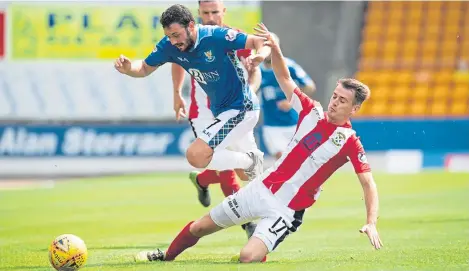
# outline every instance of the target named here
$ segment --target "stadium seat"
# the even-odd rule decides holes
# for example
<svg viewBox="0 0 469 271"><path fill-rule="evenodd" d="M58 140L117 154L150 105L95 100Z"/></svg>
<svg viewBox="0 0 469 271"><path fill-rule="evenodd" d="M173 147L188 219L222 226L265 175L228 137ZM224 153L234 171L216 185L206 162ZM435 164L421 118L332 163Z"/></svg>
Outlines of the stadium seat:
<svg viewBox="0 0 469 271"><path fill-rule="evenodd" d="M413 116L422 116L426 115L426 110L427 106L426 101L417 100L419 101L414 101L410 103L409 108L410 106L409 111L408 113Z"/></svg>
<svg viewBox="0 0 469 271"><path fill-rule="evenodd" d="M436 12L440 13L440 8L442 7L443 3L440 1L434 1L430 2L430 1L426 3L426 8L430 11L438 11Z"/></svg>
<svg viewBox="0 0 469 271"><path fill-rule="evenodd" d="M454 89L452 91L452 97L459 100L467 100L469 97L469 85L456 85ZM469 102L468 105L469 107Z"/></svg>
<svg viewBox="0 0 469 271"><path fill-rule="evenodd" d="M371 88L371 100L374 102L386 102L386 100L389 96L388 92L388 88L382 87L379 87L375 88Z"/></svg>
<svg viewBox="0 0 469 271"><path fill-rule="evenodd" d="M388 26L385 33L386 33L386 39L392 41L397 41L402 32L401 29L402 26L401 25L396 23L397 24L392 24Z"/></svg>
<svg viewBox="0 0 469 271"><path fill-rule="evenodd" d="M447 103L444 99L444 101L434 101L432 104L431 109L429 113L433 116L445 116L447 113Z"/></svg>
<svg viewBox="0 0 469 271"><path fill-rule="evenodd" d="M6 85L4 84L0 84L0 114L5 118L7 118L13 114L14 114L12 105L9 102L9 98L7 92L10 91Z"/></svg>
<svg viewBox="0 0 469 271"><path fill-rule="evenodd" d="M370 115L377 116L382 116L389 115L388 110L388 105L384 102L380 102L376 103L373 103L371 104L369 112L370 112Z"/></svg>
<svg viewBox="0 0 469 271"><path fill-rule="evenodd" d="M469 116L469 104L468 106L469 101L467 100L465 101L463 101L453 102L449 110L451 115L462 116Z"/></svg>
<svg viewBox="0 0 469 271"><path fill-rule="evenodd" d="M434 78L433 78L437 84L442 85L446 84L447 85L449 84L452 79L453 76L451 72L447 71L445 72L439 72L435 74L434 73Z"/></svg>
<svg viewBox="0 0 469 271"><path fill-rule="evenodd" d="M390 104L390 109L388 112L389 115L396 116L405 116L407 112L406 113L407 105L407 101L403 102L397 102L391 105Z"/></svg>
<svg viewBox="0 0 469 271"><path fill-rule="evenodd" d="M441 116L454 114L461 115L464 111L460 101L464 99L467 108L469 96L469 73L457 72L458 61L463 60L469 61L469 38L469 25L463 18L469 18L469 3L465 2L439 1L426 2L422 1L390 1L388 2L369 2L367 19L362 32L371 33L363 36L361 52L359 63L359 78L373 84L373 91L370 109L365 111L360 115L366 116L376 114L382 116L388 114L399 116L406 114L418 116ZM392 107L385 109L391 103Z"/></svg>
<svg viewBox="0 0 469 271"><path fill-rule="evenodd" d="M403 30L401 27L401 31L403 31L405 36L404 40L401 41L405 43L412 42L418 43L416 38L417 38L421 30L420 24L413 24L406 26Z"/></svg>
<svg viewBox="0 0 469 271"><path fill-rule="evenodd" d="M391 95L390 95L394 102L399 102L406 103L408 98L409 98L409 94L410 92L408 88L404 87L396 87L392 89Z"/></svg>
<svg viewBox="0 0 469 271"><path fill-rule="evenodd" d="M411 97L416 100L421 101L426 100L428 97L430 92L428 88L426 87L418 87L411 89Z"/></svg>
<svg viewBox="0 0 469 271"><path fill-rule="evenodd" d="M403 85L407 85L413 80L414 76L413 72L409 71L402 71L404 72L399 72L396 76L395 80L396 80L398 84Z"/></svg>

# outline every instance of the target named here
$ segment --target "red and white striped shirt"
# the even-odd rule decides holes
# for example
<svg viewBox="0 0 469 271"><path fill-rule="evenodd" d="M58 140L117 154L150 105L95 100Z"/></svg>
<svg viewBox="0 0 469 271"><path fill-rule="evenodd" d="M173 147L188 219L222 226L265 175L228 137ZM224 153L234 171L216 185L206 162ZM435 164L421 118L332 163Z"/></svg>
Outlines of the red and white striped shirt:
<svg viewBox="0 0 469 271"><path fill-rule="evenodd" d="M263 173L262 178L264 184L275 196L281 202L290 208L297 211L310 207L315 201L319 193L321 185L338 169L350 160L357 174L370 171L370 167L367 161L363 147L351 126L350 122L340 126L327 122L327 115L323 110L319 103L312 100L298 89L295 89L292 99L292 107L299 112L299 119L296 132L283 155L271 168Z"/></svg>
<svg viewBox="0 0 469 271"><path fill-rule="evenodd" d="M189 109L189 119L194 119L199 117L206 118L214 118L210 110L210 102L208 97L204 90L200 86L192 76L191 78L191 90L190 94L191 102ZM237 56L238 58L242 57L247 58L251 53L251 49L241 49L236 51ZM242 32L238 29L234 29L240 32ZM223 27L228 27L227 25Z"/></svg>

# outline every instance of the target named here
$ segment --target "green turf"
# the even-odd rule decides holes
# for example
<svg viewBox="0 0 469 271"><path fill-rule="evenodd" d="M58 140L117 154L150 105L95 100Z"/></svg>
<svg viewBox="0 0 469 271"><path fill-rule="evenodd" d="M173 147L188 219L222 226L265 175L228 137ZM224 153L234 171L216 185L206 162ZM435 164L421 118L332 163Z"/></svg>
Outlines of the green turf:
<svg viewBox="0 0 469 271"><path fill-rule="evenodd" d="M246 265L230 263L230 258L237 253L245 242L245 233L238 226L207 237L171 263L134 264L132 257L136 252L161 247L166 248L170 241L189 220L197 218L209 211L198 204L194 188L184 174L176 174L112 177L60 182L52 189L13 191L0 191L0 270L51 270L47 256L47 246L57 236L64 233L73 233L83 238L88 247L89 257L84 270L290 270L469 270L469 175L431 172L417 175L375 175L380 194L381 207L378 227L385 246L381 251L374 251L365 236L359 234L358 230L365 221L365 212L360 185L353 174L338 174L326 183L320 199L306 214L303 224L298 232L292 235L270 255L267 263ZM214 204L222 200L219 187L213 186L211 190Z"/></svg>

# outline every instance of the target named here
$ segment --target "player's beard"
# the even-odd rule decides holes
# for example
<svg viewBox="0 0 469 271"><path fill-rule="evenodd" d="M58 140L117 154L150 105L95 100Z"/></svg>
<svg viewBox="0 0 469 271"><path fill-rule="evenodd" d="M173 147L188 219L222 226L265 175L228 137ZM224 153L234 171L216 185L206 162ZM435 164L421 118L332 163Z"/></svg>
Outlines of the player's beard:
<svg viewBox="0 0 469 271"><path fill-rule="evenodd" d="M189 30L186 27L186 32L187 36L186 43L187 45L185 49L184 50L184 51L188 51L189 50L193 47L195 43L190 34Z"/></svg>

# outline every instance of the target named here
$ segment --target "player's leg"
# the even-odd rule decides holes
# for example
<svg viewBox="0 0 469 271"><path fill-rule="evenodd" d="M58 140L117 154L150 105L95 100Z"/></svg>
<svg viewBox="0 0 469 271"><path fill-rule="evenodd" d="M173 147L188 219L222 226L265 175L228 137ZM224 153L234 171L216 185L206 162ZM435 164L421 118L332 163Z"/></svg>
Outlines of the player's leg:
<svg viewBox="0 0 469 271"><path fill-rule="evenodd" d="M203 206L208 207L210 204L210 198L208 188L210 184L219 183L223 192L225 197L230 195L238 191L240 187L237 182L235 170L230 170L219 172L215 170L206 169L202 172L195 171L191 172L189 178L196 188L198 192L198 197L199 201ZM190 120L190 123L194 132L196 139L198 134L202 133L203 129L211 124L214 120L213 115L210 119L206 117L200 117Z"/></svg>
<svg viewBox="0 0 469 271"><path fill-rule="evenodd" d="M206 215L198 220L189 222L179 233L176 237L171 243L168 248L165 252L159 249L152 251L145 251L138 253L135 257L136 262L154 261L172 261L185 250L195 245L202 237L213 233L223 229L216 224L215 224L209 215Z"/></svg>
<svg viewBox="0 0 469 271"><path fill-rule="evenodd" d="M249 152L258 150L257 144L255 140L254 135L253 133L248 133L243 137L238 140L231 145L229 147L230 150L241 152ZM248 223L241 225L242 229L246 232L248 239L252 236L256 228L256 223L252 222L248 222ZM241 173L244 174L244 171ZM241 175L240 178L242 179Z"/></svg>
<svg viewBox="0 0 469 271"><path fill-rule="evenodd" d="M272 214L262 219L259 223L253 236L243 248L240 253L239 257L239 261L244 263L255 262L264 262L266 255L276 249L279 244L284 241L287 236L296 231L301 224L304 212L304 210L302 211L295 212L291 215L273 211Z"/></svg>
<svg viewBox="0 0 469 271"><path fill-rule="evenodd" d="M211 199L208 187L209 184L219 182L219 177L217 172L213 170L204 170L203 172L193 171L189 174L189 178L192 183L197 190L198 194L198 200L204 207L208 207L211 203ZM200 116L196 118L188 119L195 137L196 138L202 133L203 129L213 121L213 116L209 116L205 117Z"/></svg>
<svg viewBox="0 0 469 271"><path fill-rule="evenodd" d="M235 225L239 225L257 218L256 213L256 208L261 205L255 201L260 199L255 195L256 191L252 189L252 185L248 185L234 194L224 199L224 201L212 209L209 214L204 216L200 219L189 223L185 226L171 243L166 253L159 249L155 251L143 251L136 255L135 260L140 262L143 261L172 261L185 250L195 245L200 238L218 231Z"/></svg>
<svg viewBox="0 0 469 271"><path fill-rule="evenodd" d="M207 127L199 137L191 144L186 153L186 157L192 166L200 168L207 167L207 168L220 171L234 169L244 169L250 176L252 180L256 175L262 172L258 169L262 166L263 158L263 154L259 151L247 153L242 153L233 151L226 149L227 147L247 133L252 132L258 120L259 112L255 111L240 112L237 110L228 110L219 115L212 124Z"/></svg>
<svg viewBox="0 0 469 271"><path fill-rule="evenodd" d="M254 179L263 172L263 154L257 146L254 136L254 130L259 118L259 111L249 111L245 113L241 122L233 128L231 132L226 135L224 141L223 139L215 149L214 157L208 167L216 167L222 165L215 158L219 156L226 155L228 158L230 153L238 152L241 153L247 153L253 161L252 165L247 169L234 168L241 180L246 181ZM216 136L221 136L220 134Z"/></svg>
<svg viewBox="0 0 469 271"><path fill-rule="evenodd" d="M189 177L190 181L192 182L198 193L198 199L201 204L205 207L206 207L210 206L211 202L210 191L209 193L208 184L215 180L219 179L218 178L217 172L213 170L206 170L202 172L196 171L194 171L190 172Z"/></svg>
<svg viewBox="0 0 469 271"><path fill-rule="evenodd" d="M244 262L262 262L267 254L271 252L291 233L297 231L298 227L302 224L304 210L300 211L295 211L280 203L272 194L267 187L264 186L262 182L258 182L257 191L256 196L260 198L262 203L260 213L258 215L263 218L259 222L253 235L241 251L239 257L239 261Z"/></svg>
<svg viewBox="0 0 469 271"><path fill-rule="evenodd" d="M237 180L235 171L231 170L229 171L223 171L219 173L220 177L220 185L225 197L227 197L235 193L240 189L240 185L239 185ZM249 223L242 224L241 227L246 233L248 239L252 236L255 230L256 226L257 225L253 222L247 222Z"/></svg>
<svg viewBox="0 0 469 271"><path fill-rule="evenodd" d="M219 172L219 179L220 187L225 197L227 197L237 192L240 188L240 186L237 180L235 171L233 170L225 170L227 171L223 171Z"/></svg>

